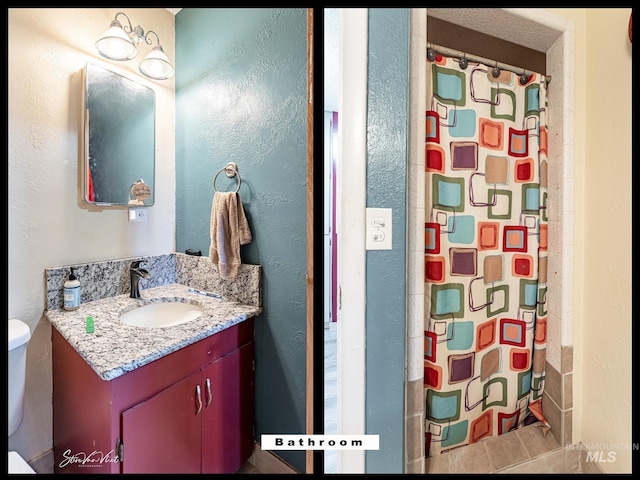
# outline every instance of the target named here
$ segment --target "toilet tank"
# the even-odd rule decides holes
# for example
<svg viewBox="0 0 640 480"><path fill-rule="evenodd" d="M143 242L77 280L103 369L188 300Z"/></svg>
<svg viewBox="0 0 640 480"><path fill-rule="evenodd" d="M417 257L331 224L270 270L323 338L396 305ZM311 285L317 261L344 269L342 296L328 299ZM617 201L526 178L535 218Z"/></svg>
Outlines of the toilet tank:
<svg viewBox="0 0 640 480"><path fill-rule="evenodd" d="M20 320L16 319L10 319L8 325L8 435L11 435L21 424L23 417L23 406L26 372L26 350L27 344L31 337L31 333L28 325Z"/></svg>

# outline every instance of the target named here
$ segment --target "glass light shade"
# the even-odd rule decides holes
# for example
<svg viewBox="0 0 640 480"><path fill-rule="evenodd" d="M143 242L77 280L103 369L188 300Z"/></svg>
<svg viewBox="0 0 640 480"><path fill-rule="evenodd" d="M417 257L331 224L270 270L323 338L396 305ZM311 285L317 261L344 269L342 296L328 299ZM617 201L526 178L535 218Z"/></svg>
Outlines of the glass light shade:
<svg viewBox="0 0 640 480"><path fill-rule="evenodd" d="M169 61L161 46L158 45L140 62L139 69L141 73L150 78L158 80L164 80L173 76L174 72L174 68Z"/></svg>
<svg viewBox="0 0 640 480"><path fill-rule="evenodd" d="M107 29L100 39L95 43L96 47L101 55L111 60L119 61L130 60L136 56L137 50L134 44L122 28L112 24L109 29Z"/></svg>

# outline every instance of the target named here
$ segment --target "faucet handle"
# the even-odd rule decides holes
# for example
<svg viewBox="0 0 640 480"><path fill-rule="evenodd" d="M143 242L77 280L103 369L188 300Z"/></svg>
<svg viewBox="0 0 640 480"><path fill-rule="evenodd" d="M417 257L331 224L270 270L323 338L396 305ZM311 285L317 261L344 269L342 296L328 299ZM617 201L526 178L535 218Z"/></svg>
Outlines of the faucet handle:
<svg viewBox="0 0 640 480"><path fill-rule="evenodd" d="M139 268L142 263L146 263L145 262L144 260L137 260L139 261L134 261L132 262L130 267L131 269L135 269Z"/></svg>

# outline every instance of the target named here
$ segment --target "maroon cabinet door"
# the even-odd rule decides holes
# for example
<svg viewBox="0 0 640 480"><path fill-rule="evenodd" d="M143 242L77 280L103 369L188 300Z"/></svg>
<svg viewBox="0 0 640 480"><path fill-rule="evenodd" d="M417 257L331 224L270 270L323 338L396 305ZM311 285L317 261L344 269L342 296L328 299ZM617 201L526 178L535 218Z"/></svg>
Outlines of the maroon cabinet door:
<svg viewBox="0 0 640 480"><path fill-rule="evenodd" d="M122 473L201 473L201 439L202 409L198 412L199 400L196 389L200 383L200 372L197 372L146 400L122 412L122 438L123 444Z"/></svg>
<svg viewBox="0 0 640 480"><path fill-rule="evenodd" d="M251 454L253 447L253 381L254 377L253 364L253 343L249 343L219 359L203 370L201 379L205 389L202 422L202 473L235 473Z"/></svg>
<svg viewBox="0 0 640 480"><path fill-rule="evenodd" d="M253 452L253 424L254 394L253 343L250 343L218 359L202 370L169 387L150 398L122 412L122 431L123 453L121 461L123 473L235 473Z"/></svg>

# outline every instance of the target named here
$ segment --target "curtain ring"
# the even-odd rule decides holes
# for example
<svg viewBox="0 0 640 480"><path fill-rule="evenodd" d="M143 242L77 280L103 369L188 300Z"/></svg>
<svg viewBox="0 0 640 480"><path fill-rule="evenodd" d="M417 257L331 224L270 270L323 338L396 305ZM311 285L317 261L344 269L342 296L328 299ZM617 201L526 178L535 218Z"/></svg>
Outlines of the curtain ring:
<svg viewBox="0 0 640 480"><path fill-rule="evenodd" d="M435 61L436 57L436 52L429 46L427 49L427 59L430 61Z"/></svg>
<svg viewBox="0 0 640 480"><path fill-rule="evenodd" d="M468 61L466 58L466 54L463 54L463 59L462 57L459 61L459 64L460 68L464 70L465 69L468 67Z"/></svg>
<svg viewBox="0 0 640 480"><path fill-rule="evenodd" d="M494 78L498 78L500 75L501 71L496 62L496 64L494 68L492 70L492 75Z"/></svg>
<svg viewBox="0 0 640 480"><path fill-rule="evenodd" d="M525 85L529 80L530 77L526 74L526 70L523 70L523 72L520 77L520 83L521 85Z"/></svg>

